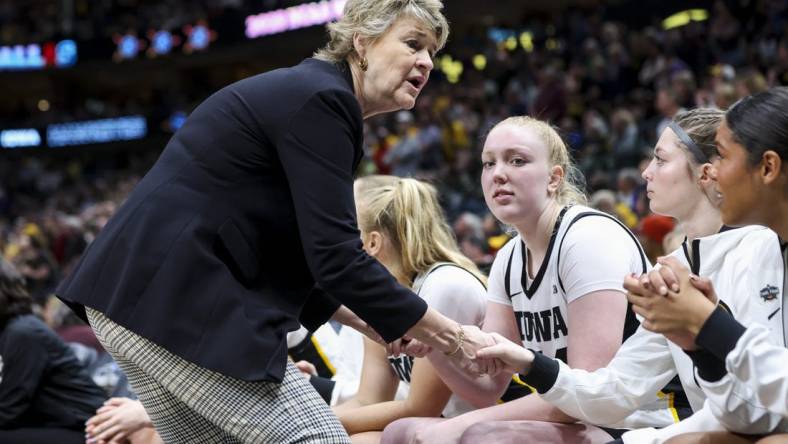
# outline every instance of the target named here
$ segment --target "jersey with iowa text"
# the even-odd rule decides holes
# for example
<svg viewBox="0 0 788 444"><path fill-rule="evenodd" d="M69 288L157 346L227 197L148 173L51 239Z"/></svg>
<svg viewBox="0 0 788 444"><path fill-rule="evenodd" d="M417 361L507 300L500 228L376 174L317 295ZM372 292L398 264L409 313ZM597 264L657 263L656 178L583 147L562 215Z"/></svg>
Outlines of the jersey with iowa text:
<svg viewBox="0 0 788 444"><path fill-rule="evenodd" d="M528 250L522 237L518 235L509 241L497 254L490 273L488 297L491 301L512 306L523 346L567 362L567 339L569 332L568 305L573 301L593 292L603 290L616 290L624 292L623 285L624 276L630 273L640 274L648 270L649 265L634 235L621 223L605 213L580 205L565 207L556 222L543 263L532 277L526 271ZM637 321L629 309L624 336L631 334L637 327Z"/></svg>

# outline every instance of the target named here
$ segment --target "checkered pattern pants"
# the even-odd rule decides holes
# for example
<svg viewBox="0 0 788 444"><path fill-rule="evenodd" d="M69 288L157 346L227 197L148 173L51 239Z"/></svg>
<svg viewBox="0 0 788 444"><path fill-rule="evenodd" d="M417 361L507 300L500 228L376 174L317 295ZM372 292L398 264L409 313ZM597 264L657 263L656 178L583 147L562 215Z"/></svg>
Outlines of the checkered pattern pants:
<svg viewBox="0 0 788 444"><path fill-rule="evenodd" d="M288 363L283 382L249 382L229 377L191 363L106 318L102 313L86 308L90 323L98 339L127 375L131 384L165 443L336 443L349 444L350 440L337 418L291 362Z"/></svg>

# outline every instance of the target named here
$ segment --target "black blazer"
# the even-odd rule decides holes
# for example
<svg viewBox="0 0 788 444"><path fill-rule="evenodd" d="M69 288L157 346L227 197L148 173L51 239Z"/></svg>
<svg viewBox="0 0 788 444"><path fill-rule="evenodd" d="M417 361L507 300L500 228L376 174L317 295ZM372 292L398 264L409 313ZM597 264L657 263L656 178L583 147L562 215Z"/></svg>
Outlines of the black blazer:
<svg viewBox="0 0 788 444"><path fill-rule="evenodd" d="M354 172L362 156L362 117L347 64L337 65L309 58L297 66L257 75L223 88L200 104L170 141L161 156L87 250L76 268L55 293L84 316L84 306L92 307L118 323L193 363L240 379L281 381L286 363L286 332L297 329L299 321L312 330L327 320L342 302L390 341L399 337L423 316L427 304L409 290L397 284L381 264L363 252L355 217L353 190Z"/></svg>

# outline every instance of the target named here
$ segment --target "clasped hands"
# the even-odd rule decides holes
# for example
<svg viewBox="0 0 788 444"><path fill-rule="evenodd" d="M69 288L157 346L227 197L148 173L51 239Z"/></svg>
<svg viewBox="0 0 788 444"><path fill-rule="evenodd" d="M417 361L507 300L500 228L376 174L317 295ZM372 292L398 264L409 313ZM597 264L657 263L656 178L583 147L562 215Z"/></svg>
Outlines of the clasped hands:
<svg viewBox="0 0 788 444"><path fill-rule="evenodd" d="M717 299L711 280L693 275L687 267L674 257L660 257L658 261L659 266L647 273L639 276L633 274L625 277L624 286L627 291L627 299L632 305L632 310L642 318L642 326L649 331L662 334L684 350L697 350L695 341L699 331L716 307Z"/></svg>

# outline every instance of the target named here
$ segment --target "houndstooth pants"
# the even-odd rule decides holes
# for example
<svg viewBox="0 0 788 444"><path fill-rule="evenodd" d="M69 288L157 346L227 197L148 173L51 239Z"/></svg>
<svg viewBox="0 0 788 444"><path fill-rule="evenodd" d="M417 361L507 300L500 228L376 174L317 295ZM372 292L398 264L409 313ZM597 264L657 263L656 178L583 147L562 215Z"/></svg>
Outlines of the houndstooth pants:
<svg viewBox="0 0 788 444"><path fill-rule="evenodd" d="M98 339L127 375L131 384L165 443L334 443L350 444L350 440L337 418L291 362L288 363L283 382L249 382L229 377L189 362L115 323L99 312L86 307L88 318Z"/></svg>

